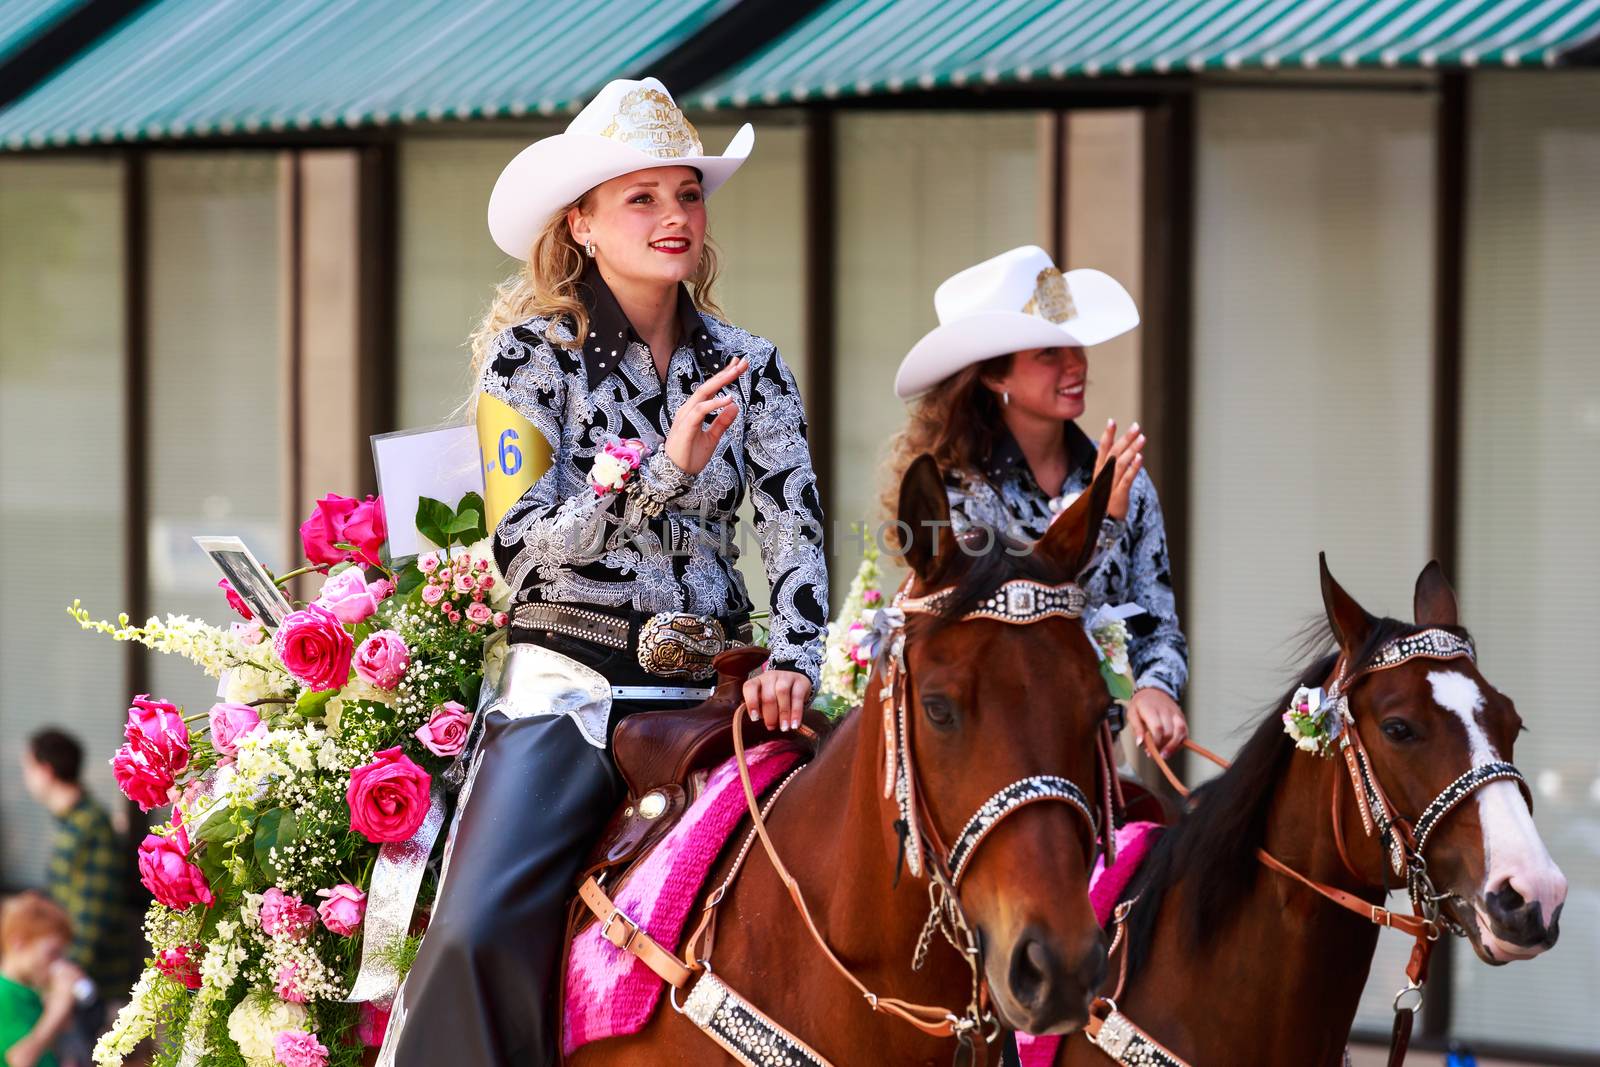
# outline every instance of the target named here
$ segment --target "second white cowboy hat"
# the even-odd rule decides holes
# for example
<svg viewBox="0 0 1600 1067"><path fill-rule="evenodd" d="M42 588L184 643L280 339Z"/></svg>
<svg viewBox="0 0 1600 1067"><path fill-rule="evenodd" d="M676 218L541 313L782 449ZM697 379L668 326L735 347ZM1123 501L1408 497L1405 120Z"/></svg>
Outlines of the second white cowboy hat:
<svg viewBox="0 0 1600 1067"><path fill-rule="evenodd" d="M1010 250L949 277L935 290L934 303L940 324L917 342L901 363L894 386L897 396L906 400L968 366L996 356L1029 349L1100 344L1139 326L1137 306L1122 285L1102 271L1085 268L1062 273L1043 249L1030 245Z"/></svg>
<svg viewBox="0 0 1600 1067"><path fill-rule="evenodd" d="M703 191L709 195L741 166L753 148L754 130L748 123L741 127L720 156L707 155L696 132L660 81L649 77L639 81L613 80L573 119L564 133L541 139L524 149L506 165L492 190L488 208L488 224L495 243L509 255L522 260L551 216L597 185L624 174L655 167L688 166L701 171Z"/></svg>

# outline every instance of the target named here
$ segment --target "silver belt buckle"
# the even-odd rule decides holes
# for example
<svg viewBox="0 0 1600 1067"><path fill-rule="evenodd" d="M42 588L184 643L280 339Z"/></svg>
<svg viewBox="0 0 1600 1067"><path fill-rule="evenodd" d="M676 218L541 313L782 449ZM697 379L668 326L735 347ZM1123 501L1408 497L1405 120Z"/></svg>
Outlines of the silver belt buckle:
<svg viewBox="0 0 1600 1067"><path fill-rule="evenodd" d="M704 680L714 677L716 672L711 660L727 647L726 633L718 619L671 611L658 613L650 618L640 627L637 651L638 662L646 672L664 677Z"/></svg>

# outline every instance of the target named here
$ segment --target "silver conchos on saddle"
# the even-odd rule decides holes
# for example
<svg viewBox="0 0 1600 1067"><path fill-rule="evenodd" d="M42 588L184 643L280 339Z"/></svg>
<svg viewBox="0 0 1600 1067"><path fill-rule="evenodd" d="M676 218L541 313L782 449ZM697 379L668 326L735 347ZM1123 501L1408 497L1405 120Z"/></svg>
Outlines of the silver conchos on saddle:
<svg viewBox="0 0 1600 1067"><path fill-rule="evenodd" d="M703 680L715 676L712 659L728 647L726 632L718 619L679 612L661 612L651 617L640 627L637 645L637 660L643 669L655 675Z"/></svg>

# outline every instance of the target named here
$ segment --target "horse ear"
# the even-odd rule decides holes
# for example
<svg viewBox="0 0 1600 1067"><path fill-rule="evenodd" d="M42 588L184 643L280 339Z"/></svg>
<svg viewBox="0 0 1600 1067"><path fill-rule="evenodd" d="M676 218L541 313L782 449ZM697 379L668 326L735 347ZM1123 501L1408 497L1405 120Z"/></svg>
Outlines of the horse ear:
<svg viewBox="0 0 1600 1067"><path fill-rule="evenodd" d="M943 478L936 462L931 455L922 454L910 464L901 482L898 511L899 533L902 543L902 555L908 567L921 579L927 579L938 561L946 557L954 547L947 494Z"/></svg>
<svg viewBox="0 0 1600 1067"><path fill-rule="evenodd" d="M1362 646L1370 633L1373 619L1334 579L1327 565L1325 553L1319 553L1320 578L1324 605L1330 627L1341 648L1347 653L1353 653Z"/></svg>
<svg viewBox="0 0 1600 1067"><path fill-rule="evenodd" d="M1433 559L1424 568L1418 578L1414 593L1414 619L1417 624L1428 626L1458 626L1458 606L1456 596L1438 561Z"/></svg>
<svg viewBox="0 0 1600 1067"><path fill-rule="evenodd" d="M1068 573L1076 578L1094 557L1101 525L1104 518L1115 477L1115 464L1107 463L1086 492L1080 494L1068 509L1056 517L1036 545L1036 551L1063 564Z"/></svg>

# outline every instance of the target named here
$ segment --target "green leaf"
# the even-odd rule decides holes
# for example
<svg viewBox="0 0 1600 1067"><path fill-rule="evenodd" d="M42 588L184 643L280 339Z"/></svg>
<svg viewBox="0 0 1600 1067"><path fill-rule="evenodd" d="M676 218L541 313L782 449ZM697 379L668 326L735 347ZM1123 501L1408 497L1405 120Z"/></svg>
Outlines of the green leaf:
<svg viewBox="0 0 1600 1067"><path fill-rule="evenodd" d="M1116 700L1129 700L1133 694L1132 680L1125 674L1117 673L1111 668L1109 660L1101 660L1100 665L1100 671L1106 683L1112 697Z"/></svg>
<svg viewBox="0 0 1600 1067"><path fill-rule="evenodd" d="M475 671L464 678L459 688L460 702L469 710L476 708L480 694L483 677L481 672Z"/></svg>
<svg viewBox="0 0 1600 1067"><path fill-rule="evenodd" d="M424 584L425 576L416 566L410 566L398 574L396 585L396 592L402 596L412 592Z"/></svg>
<svg viewBox="0 0 1600 1067"><path fill-rule="evenodd" d="M446 534L463 534L481 531L483 524L480 513L472 509L466 509L449 521L445 528ZM462 539L463 544L471 543Z"/></svg>
<svg viewBox="0 0 1600 1067"><path fill-rule="evenodd" d="M464 515L470 512L475 513L478 517L475 526L468 531L462 542L466 545L470 545L488 537L485 522L487 511L482 497L477 492L468 492L458 504L458 515Z"/></svg>
<svg viewBox="0 0 1600 1067"><path fill-rule="evenodd" d="M419 497L416 520L418 533L440 548L446 548L450 542L446 529L455 516L453 510L446 504L433 498Z"/></svg>
<svg viewBox="0 0 1600 1067"><path fill-rule="evenodd" d="M320 718L324 713L326 706L338 692L337 688L318 692L302 692L296 703L295 712L305 718Z"/></svg>
<svg viewBox="0 0 1600 1067"><path fill-rule="evenodd" d="M296 840L297 830L294 810L279 807L271 809L259 817L253 842L253 847L257 865L269 878L275 881L280 877L280 872L272 861L270 855L272 849L284 847Z"/></svg>
<svg viewBox="0 0 1600 1067"><path fill-rule="evenodd" d="M188 823L191 840L202 842L225 841L233 839L239 832L239 827L235 825L234 814L238 814L247 827L253 819L253 813L246 809L242 810L220 805L207 810L197 823Z"/></svg>

